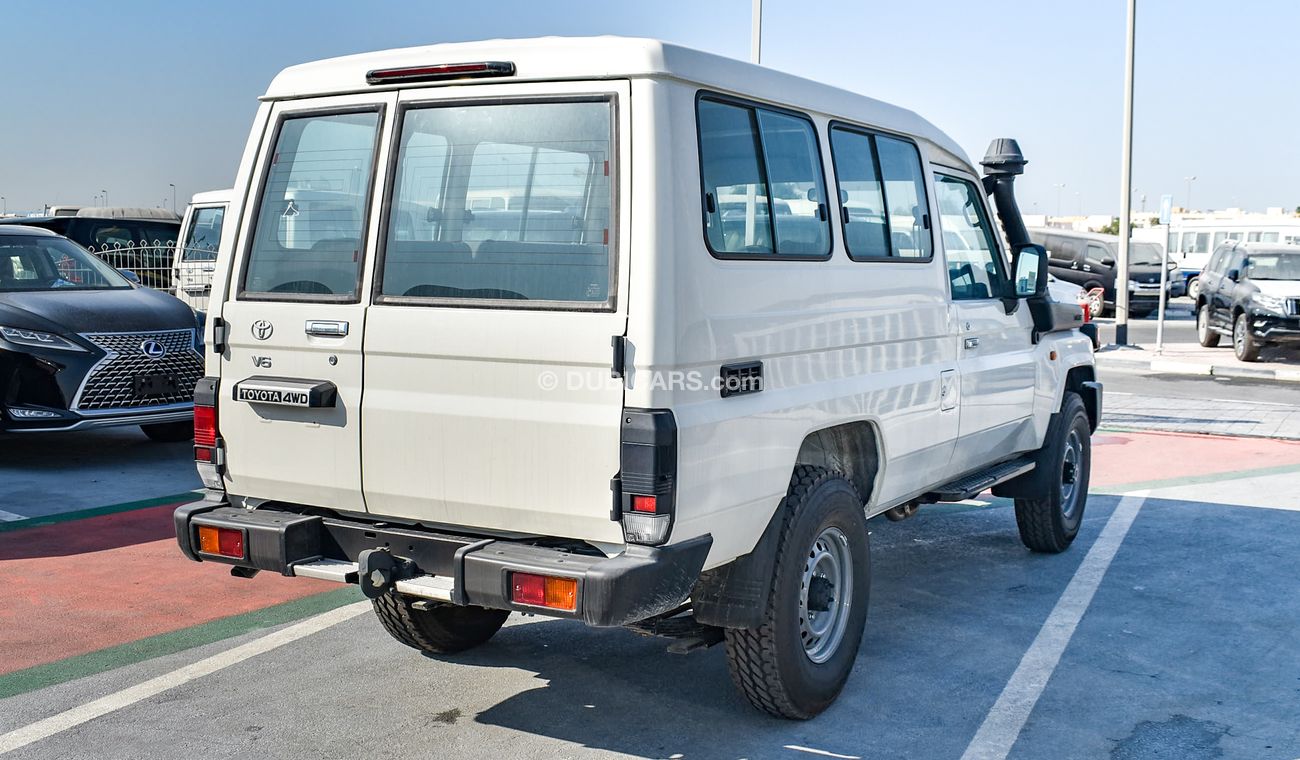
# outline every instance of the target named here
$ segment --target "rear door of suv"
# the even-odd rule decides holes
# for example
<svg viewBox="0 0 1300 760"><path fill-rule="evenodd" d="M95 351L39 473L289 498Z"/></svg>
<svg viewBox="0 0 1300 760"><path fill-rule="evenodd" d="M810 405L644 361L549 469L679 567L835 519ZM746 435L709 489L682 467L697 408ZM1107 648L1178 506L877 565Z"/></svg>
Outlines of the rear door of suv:
<svg viewBox="0 0 1300 760"><path fill-rule="evenodd" d="M391 118L396 95L378 93L282 102L273 104L241 219L227 296L219 315L226 324L225 350L221 362L219 426L227 445L227 486L230 493L352 511L364 510L361 480L362 343L377 218L376 188L382 184L385 120Z"/></svg>
<svg viewBox="0 0 1300 760"><path fill-rule="evenodd" d="M366 323L362 446L365 498L371 513L435 523L621 543L622 531L610 518L610 480L618 471L623 382L611 377L612 337L626 334L630 187L629 133L629 84L622 81L474 85L413 90L401 93L384 210L382 258Z"/></svg>

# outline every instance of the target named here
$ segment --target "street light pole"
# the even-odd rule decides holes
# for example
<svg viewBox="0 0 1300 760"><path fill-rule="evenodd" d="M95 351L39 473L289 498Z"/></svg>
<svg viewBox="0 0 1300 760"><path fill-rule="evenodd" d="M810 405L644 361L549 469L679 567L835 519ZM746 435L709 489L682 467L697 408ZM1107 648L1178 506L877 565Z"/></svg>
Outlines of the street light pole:
<svg viewBox="0 0 1300 760"><path fill-rule="evenodd" d="M108 203L107 197L108 199L107 191L103 189L100 190L103 201L104 206L107 207Z"/></svg>
<svg viewBox="0 0 1300 760"><path fill-rule="evenodd" d="M1187 202L1186 211L1191 213L1191 201L1192 183L1198 178L1194 175L1183 178L1187 184Z"/></svg>
<svg viewBox="0 0 1300 760"><path fill-rule="evenodd" d="M176 187L174 183L169 183L172 193L172 210L175 215L176 212Z"/></svg>
<svg viewBox="0 0 1300 760"><path fill-rule="evenodd" d="M1062 190L1066 187L1065 183L1056 183L1053 185L1057 191L1057 206L1056 210L1057 212L1056 216L1061 217Z"/></svg>
<svg viewBox="0 0 1300 760"><path fill-rule="evenodd" d="M1130 221L1132 206L1132 157L1136 9L1136 0L1128 0L1126 57L1124 95L1121 195L1121 211L1119 225L1119 258L1116 279L1116 345L1128 346L1129 270L1131 231Z"/></svg>
<svg viewBox="0 0 1300 760"><path fill-rule="evenodd" d="M761 37L762 15L762 0L752 0L751 21L751 62L755 64L761 63Z"/></svg>

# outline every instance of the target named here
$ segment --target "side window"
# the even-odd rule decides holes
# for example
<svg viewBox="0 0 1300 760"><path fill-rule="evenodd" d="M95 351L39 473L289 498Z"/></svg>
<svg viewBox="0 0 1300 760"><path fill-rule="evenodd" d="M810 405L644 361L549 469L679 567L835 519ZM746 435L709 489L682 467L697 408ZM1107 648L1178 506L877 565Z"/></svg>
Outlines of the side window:
<svg viewBox="0 0 1300 760"><path fill-rule="evenodd" d="M917 148L910 142L878 135L876 141L888 207L891 242L896 256L916 258L929 258L932 254L930 234L930 218L925 190L924 177Z"/></svg>
<svg viewBox="0 0 1300 760"><path fill-rule="evenodd" d="M258 204L254 233L244 276L243 292L284 297L307 295L357 298L367 203L371 190L373 167L380 115L377 109L361 112L322 114L287 118L282 120Z"/></svg>
<svg viewBox="0 0 1300 760"><path fill-rule="evenodd" d="M1226 258L1226 249L1220 249L1215 252L1206 266L1206 270L1213 274L1221 274L1223 270L1223 265Z"/></svg>
<svg viewBox="0 0 1300 760"><path fill-rule="evenodd" d="M697 103L707 240L714 254L797 256L822 257L830 254L830 232L825 190L815 129L807 119L765 109L701 98Z"/></svg>
<svg viewBox="0 0 1300 760"><path fill-rule="evenodd" d="M1057 248L1058 252L1056 255L1065 266L1073 266L1078 263L1080 252L1080 247L1078 241L1074 239L1061 237L1063 238L1057 238L1058 243Z"/></svg>
<svg viewBox="0 0 1300 760"><path fill-rule="evenodd" d="M1086 263L1094 268L1108 266L1103 263L1105 259L1113 259L1109 251L1106 247L1100 245L1089 243L1086 249Z"/></svg>
<svg viewBox="0 0 1300 760"><path fill-rule="evenodd" d="M841 218L846 248L850 257L856 260L897 257L902 258L927 259L931 256L928 204L925 197L919 154L911 143L842 127L834 127L831 131L832 154L841 203Z"/></svg>
<svg viewBox="0 0 1300 760"><path fill-rule="evenodd" d="M986 299L1000 296L1003 291L1002 284L1005 280L1002 261L995 244L991 227L982 202L980 191L970 181L943 175L936 175L936 199L940 217L940 228L944 234L946 255L954 300ZM951 236L962 243L962 247L953 247L946 245Z"/></svg>
<svg viewBox="0 0 1300 760"><path fill-rule="evenodd" d="M219 245L225 210L223 206L198 208L193 212L190 228L187 233L182 253L182 261L215 261Z"/></svg>

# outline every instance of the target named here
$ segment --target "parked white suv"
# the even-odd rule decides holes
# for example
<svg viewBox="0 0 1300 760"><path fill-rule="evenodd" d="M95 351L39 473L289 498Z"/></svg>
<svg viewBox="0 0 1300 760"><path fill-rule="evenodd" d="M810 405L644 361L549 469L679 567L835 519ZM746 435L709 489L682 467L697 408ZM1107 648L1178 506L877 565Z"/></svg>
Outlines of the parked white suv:
<svg viewBox="0 0 1300 760"><path fill-rule="evenodd" d="M996 141L981 176L950 138L910 111L753 65L654 41L600 37L451 44L346 57L287 68L264 95L243 158L213 280L206 375L196 395L196 458L208 495L176 512L180 548L192 559L233 564L236 576L266 571L359 584L395 638L423 652L451 653L486 642L515 610L676 637L680 649L725 642L735 682L757 707L782 717L810 718L833 702L851 671L865 622L870 576L866 519L883 513L900 520L925 503L963 500L987 488L1013 498L1021 538L1033 551L1062 552L1080 528L1101 394L1078 306L1049 300L1045 251L1030 244L1011 190L1024 162L1014 141ZM1012 255L993 225L987 195L993 195Z"/></svg>
<svg viewBox="0 0 1300 760"><path fill-rule="evenodd" d="M221 190L196 193L186 208L181 227L182 233L173 256L173 293L197 311L206 311L226 214L233 190Z"/></svg>

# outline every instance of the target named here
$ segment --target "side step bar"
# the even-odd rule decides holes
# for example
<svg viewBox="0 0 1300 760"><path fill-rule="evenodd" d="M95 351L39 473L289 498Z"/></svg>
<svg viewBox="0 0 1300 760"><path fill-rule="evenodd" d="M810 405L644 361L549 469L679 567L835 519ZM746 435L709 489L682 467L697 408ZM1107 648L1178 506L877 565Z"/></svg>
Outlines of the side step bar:
<svg viewBox="0 0 1300 760"><path fill-rule="evenodd" d="M925 494L920 500L925 503L962 501L971 498L987 489L1033 470L1035 466L1032 459L1028 454L993 466L987 469L967 475Z"/></svg>

